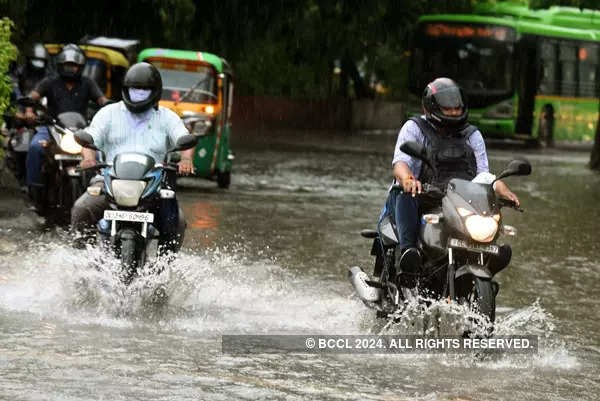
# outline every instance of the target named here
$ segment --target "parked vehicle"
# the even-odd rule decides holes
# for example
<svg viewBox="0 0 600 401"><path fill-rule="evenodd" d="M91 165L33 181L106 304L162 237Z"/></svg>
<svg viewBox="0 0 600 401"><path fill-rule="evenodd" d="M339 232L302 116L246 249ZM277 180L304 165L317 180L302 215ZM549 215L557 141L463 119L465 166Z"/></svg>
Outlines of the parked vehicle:
<svg viewBox="0 0 600 401"><path fill-rule="evenodd" d="M160 72L163 83L163 92L160 105L170 108L180 116L191 133L198 137L194 158L195 176L215 180L220 188L228 188L231 180L232 161L234 157L230 148L231 120L233 89L232 71L227 61L220 57L209 53L183 50L150 48L142 50L137 60L152 63Z"/></svg>
<svg viewBox="0 0 600 401"><path fill-rule="evenodd" d="M440 205L430 213L425 215L420 229L418 247L423 257L422 266L416 268L407 283L416 279L419 293L466 304L492 324L495 319L495 299L499 289L498 283L493 280L494 276L508 265L511 255L510 247L498 244L499 235L516 235L516 228L503 224L501 207L511 207L521 211L512 201L497 198L493 188L493 181L513 175L527 175L531 173L531 165L525 160L513 160L496 178L485 183L454 178L449 181L447 188L439 188L425 183L422 196ZM397 273L401 273L399 266L395 266L395 250L398 243L395 226L389 217L384 217L377 230L363 230L361 236L374 239L371 252L376 258L374 279L370 277L359 267L351 267L349 274L350 280L359 296L366 305L377 310L380 317L388 317L402 312L408 299L415 298L414 286L396 282ZM431 165L423 146L414 142L407 142L400 147L402 151Z"/></svg>

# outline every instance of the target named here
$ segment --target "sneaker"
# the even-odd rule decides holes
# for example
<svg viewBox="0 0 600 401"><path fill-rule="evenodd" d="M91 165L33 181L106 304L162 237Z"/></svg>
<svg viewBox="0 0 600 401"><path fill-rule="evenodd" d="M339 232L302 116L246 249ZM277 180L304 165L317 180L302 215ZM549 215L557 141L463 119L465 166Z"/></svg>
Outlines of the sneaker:
<svg viewBox="0 0 600 401"><path fill-rule="evenodd" d="M397 263L396 267L398 272L416 273L420 271L421 267L422 261L420 253L417 248L411 247L403 250L399 259L397 257Z"/></svg>
<svg viewBox="0 0 600 401"><path fill-rule="evenodd" d="M396 280L398 287L405 287L412 288L416 286L417 280L416 274L421 271L422 259L418 249L411 247L412 248L407 248L402 252L400 257L397 261L396 269L397 273Z"/></svg>

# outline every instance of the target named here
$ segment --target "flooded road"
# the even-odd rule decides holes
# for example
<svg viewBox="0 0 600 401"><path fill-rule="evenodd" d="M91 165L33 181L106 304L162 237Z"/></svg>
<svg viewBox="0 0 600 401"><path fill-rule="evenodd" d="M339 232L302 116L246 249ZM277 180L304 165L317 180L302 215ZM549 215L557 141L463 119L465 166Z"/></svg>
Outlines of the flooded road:
<svg viewBox="0 0 600 401"><path fill-rule="evenodd" d="M373 228L385 200L391 174L389 152L322 152L303 150L263 150L238 148L231 190L219 190L213 182L182 180L179 195L189 223L183 252L172 268L161 275L144 277L127 289L114 278L115 262L102 259L106 269L93 272L80 266L103 257L94 250L77 251L61 243L62 233L45 233L40 245L25 238L0 256L0 399L41 400L257 400L596 400L600 395L600 324L598 320L600 265L597 255L597 225L600 221L600 177L586 168L588 153L518 153L506 150L490 150L492 172L498 172L513 156L526 157L532 162L533 176L506 178L512 190L519 195L525 213L506 211L505 222L518 228L518 236L510 241L514 254L511 266L496 277L499 283L497 334L537 335L540 342L537 355L506 354L485 361L466 355L398 355L266 354L226 355L221 352L221 336L231 334L378 334L373 313L356 298L346 276L348 266L359 265L371 272L370 241L359 236L360 229ZM152 287L163 282L169 295L168 305L158 308L148 301ZM388 333L403 334L407 327L392 327ZM414 324L417 328L425 317L416 315Z"/></svg>

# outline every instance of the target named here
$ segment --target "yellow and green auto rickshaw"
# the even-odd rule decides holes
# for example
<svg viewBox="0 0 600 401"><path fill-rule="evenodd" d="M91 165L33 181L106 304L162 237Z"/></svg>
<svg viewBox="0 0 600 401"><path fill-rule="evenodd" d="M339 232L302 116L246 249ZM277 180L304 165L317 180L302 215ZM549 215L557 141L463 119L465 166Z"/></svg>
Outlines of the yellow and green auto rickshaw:
<svg viewBox="0 0 600 401"><path fill-rule="evenodd" d="M209 53L184 50L149 48L142 51L138 56L138 62L143 61L153 64L160 72L163 83L163 91L160 105L170 108L180 116L191 133L200 138L195 148L194 164L196 176L217 181L219 187L228 188L230 184L233 155L229 145L231 130L231 117L233 88L232 71L227 61L220 57Z"/></svg>
<svg viewBox="0 0 600 401"><path fill-rule="evenodd" d="M86 64L82 74L94 80L98 85L108 99L117 101L121 100L121 87L123 78L130 65L130 63L122 52L109 48L91 45L79 45L86 55ZM55 57L63 48L64 44L45 44L51 58L51 63L55 68Z"/></svg>

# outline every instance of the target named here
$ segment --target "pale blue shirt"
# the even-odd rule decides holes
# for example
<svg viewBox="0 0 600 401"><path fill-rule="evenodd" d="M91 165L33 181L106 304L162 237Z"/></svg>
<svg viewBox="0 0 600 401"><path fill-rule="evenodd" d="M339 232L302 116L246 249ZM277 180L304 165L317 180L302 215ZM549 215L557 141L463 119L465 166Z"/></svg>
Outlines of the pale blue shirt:
<svg viewBox="0 0 600 401"><path fill-rule="evenodd" d="M405 162L415 177L419 178L422 164L421 160L413 158L400 150L400 146L407 141L414 141L427 146L427 140L418 125L413 120L408 120L403 126L399 132L395 148L394 157L392 162L392 166L401 161ZM478 129L467 139L467 143L473 150L476 159L477 167L477 173L489 172L489 168L487 154L485 144L481 133ZM421 118L426 119L422 115Z"/></svg>
<svg viewBox="0 0 600 401"><path fill-rule="evenodd" d="M189 134L180 117L169 109L159 106L158 110L153 108L146 112L138 115L130 113L122 101L117 103L105 106L98 111L86 131L93 137L95 145L106 153L106 161L111 163L116 155L125 152L137 152L147 154L153 157L156 163L162 162L167 152L176 142L178 138Z"/></svg>

